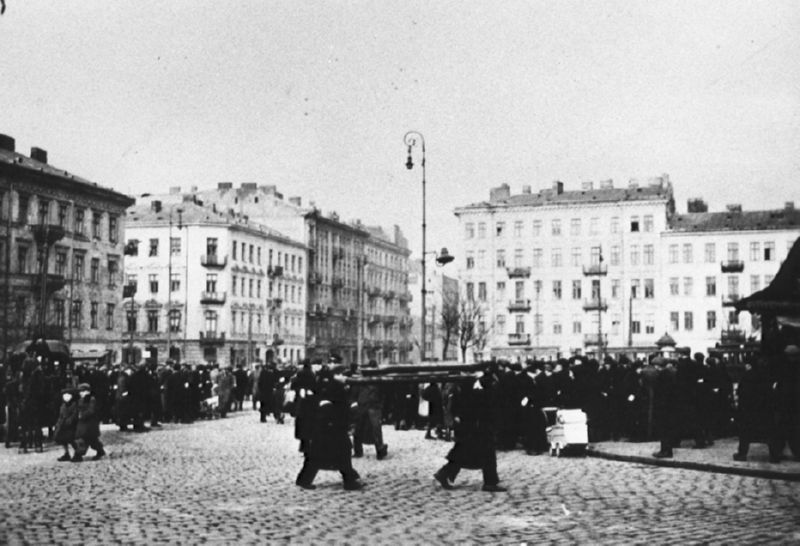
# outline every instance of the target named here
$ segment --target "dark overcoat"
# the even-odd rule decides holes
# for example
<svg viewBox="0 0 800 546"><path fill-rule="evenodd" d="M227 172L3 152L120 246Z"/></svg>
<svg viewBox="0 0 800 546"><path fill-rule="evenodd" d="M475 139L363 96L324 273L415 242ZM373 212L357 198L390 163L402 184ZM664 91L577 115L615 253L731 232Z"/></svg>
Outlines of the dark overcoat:
<svg viewBox="0 0 800 546"><path fill-rule="evenodd" d="M351 452L352 446L348 432L349 408L347 392L344 385L334 379L327 379L318 386L318 392L307 398L314 402L313 413L309 416L313 423L313 429L307 453L310 462L321 469L338 470L351 467Z"/></svg>
<svg viewBox="0 0 800 546"><path fill-rule="evenodd" d="M453 414L459 419L459 423L455 425L455 444L448 454L447 459L451 462L463 468L474 469L482 468L493 463L496 457L494 445L493 430L492 394L490 390L490 386L477 388L473 385L462 385L453 397Z"/></svg>

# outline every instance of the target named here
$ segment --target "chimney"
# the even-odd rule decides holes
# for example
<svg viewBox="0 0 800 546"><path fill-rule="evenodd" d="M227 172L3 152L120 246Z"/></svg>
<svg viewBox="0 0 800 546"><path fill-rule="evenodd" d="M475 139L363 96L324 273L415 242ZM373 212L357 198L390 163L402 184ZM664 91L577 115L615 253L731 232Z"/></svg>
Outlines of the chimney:
<svg viewBox="0 0 800 546"><path fill-rule="evenodd" d="M581 183L581 186L582 190L586 191L593 190L593 181L585 181Z"/></svg>
<svg viewBox="0 0 800 546"><path fill-rule="evenodd" d="M31 159L35 160L42 163L47 163L47 151L37 147L32 147L30 155Z"/></svg>
<svg viewBox="0 0 800 546"><path fill-rule="evenodd" d="M559 195L563 194L564 189L564 185L563 182L557 180L553 182L552 186L552 190L554 194Z"/></svg>
<svg viewBox="0 0 800 546"><path fill-rule="evenodd" d="M510 189L508 184L503 184L498 187L490 189L490 202L500 201L507 200L510 196Z"/></svg>
<svg viewBox="0 0 800 546"><path fill-rule="evenodd" d="M706 202L702 199L698 198L688 199L687 206L687 212L692 213L703 213L708 212L708 206Z"/></svg>
<svg viewBox="0 0 800 546"><path fill-rule="evenodd" d="M791 211L795 209L794 202L792 201L786 201L784 206L784 210Z"/></svg>
<svg viewBox="0 0 800 546"><path fill-rule="evenodd" d="M290 203L298 207L302 207L302 202L301 197L297 196L293 197L290 197L289 200Z"/></svg>
<svg viewBox="0 0 800 546"><path fill-rule="evenodd" d="M531 186L529 185L523 185L522 188L522 194L528 195L531 194Z"/></svg>
<svg viewBox="0 0 800 546"><path fill-rule="evenodd" d="M742 211L742 205L740 204L730 204L726 205L727 212L737 213L741 213Z"/></svg>
<svg viewBox="0 0 800 546"><path fill-rule="evenodd" d="M257 190L258 186L257 183L243 183L242 182L241 187L242 190L253 191Z"/></svg>
<svg viewBox="0 0 800 546"><path fill-rule="evenodd" d="M169 190L169 194L174 195L180 194L181 192L181 187L179 186L171 186Z"/></svg>
<svg viewBox="0 0 800 546"><path fill-rule="evenodd" d="M2 134L0 134L0 148L7 151L14 152L15 150L15 138Z"/></svg>
<svg viewBox="0 0 800 546"><path fill-rule="evenodd" d="M609 180L604 180L599 182L599 188L605 190L609 189L613 189L613 179L607 179Z"/></svg>
<svg viewBox="0 0 800 546"><path fill-rule="evenodd" d="M154 212L158 213L161 212L162 206L162 202L159 200L153 200L151 203L151 208Z"/></svg>

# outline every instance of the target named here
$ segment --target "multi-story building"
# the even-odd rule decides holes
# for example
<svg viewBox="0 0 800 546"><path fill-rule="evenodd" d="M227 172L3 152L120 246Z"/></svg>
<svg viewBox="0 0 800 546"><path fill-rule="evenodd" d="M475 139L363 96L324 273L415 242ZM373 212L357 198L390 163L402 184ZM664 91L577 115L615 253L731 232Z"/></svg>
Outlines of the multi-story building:
<svg viewBox="0 0 800 546"><path fill-rule="evenodd" d="M459 284L457 279L443 274L442 270L428 262L426 269L427 280L426 285L426 326L425 354L426 360L457 361L459 352L457 331L455 327L459 311ZM410 361L420 363L422 354L420 348L421 343L422 291L421 260L413 260L410 265L409 282L410 297L412 298L412 335L414 342L414 351ZM445 349L445 337L450 330L449 343Z"/></svg>
<svg viewBox="0 0 800 546"><path fill-rule="evenodd" d="M698 212L703 204L693 201L687 214L676 214L671 183L666 175L641 184L634 180L625 188L613 188L613 181L583 184L581 190L565 191L561 182L535 194L525 185L520 195L511 195L507 184L491 190L490 201L456 208L463 235L459 273L464 286L464 296L481 305L489 338L487 346L493 355L512 358L613 352L642 353L654 349L655 341L667 331L680 345L704 351L734 326L742 336L752 335L757 328L748 318L729 313L723 304L766 285L800 231L800 214L792 206L780 211L743 212L737 205L722 213Z"/></svg>
<svg viewBox="0 0 800 546"><path fill-rule="evenodd" d="M0 272L2 276L2 348L9 352L17 343L34 338L60 339L68 342L74 357L117 357L120 348L118 332L121 319L124 214L133 199L49 164L46 150L32 147L30 157L16 152L14 138L0 134Z"/></svg>
<svg viewBox="0 0 800 546"><path fill-rule="evenodd" d="M218 210L215 204L206 204L192 195L186 195L181 202L174 199L166 206L158 199L146 199L145 203L129 209L127 236L130 254L126 264L127 284L137 286L134 298L126 302L126 338L136 360L144 349L146 357L158 359L159 355L189 362L213 362L225 366L251 363L265 358L268 351L285 360L296 362L305 356L305 271L307 266L305 245L235 213Z"/></svg>
<svg viewBox="0 0 800 546"><path fill-rule="evenodd" d="M387 244L372 241L372 235L366 227L358 222L345 222L335 213L325 215L312 203L304 207L300 197L284 198L274 185L259 185L255 183L242 183L238 188L229 182L221 182L215 189L199 191L193 187L191 194L208 203L213 203L218 210L240 215L260 224L274 229L306 245L308 249L306 277L306 354L310 359L327 361L329 357L337 357L348 363L357 361L359 334L357 315L361 302L365 307L369 302L358 289L360 283L366 282L371 265L368 249ZM391 340L395 348L406 347L407 343L401 328L393 328L388 331L393 338L381 338L380 352L376 354L384 360L396 359L402 361L406 358L400 349L389 350ZM379 267L396 267L396 279L407 279L407 244L396 227L395 240L384 251L406 258L391 261L391 265ZM181 201L180 188L175 188L171 195L151 196L151 199L161 199L164 204ZM404 311L399 304L395 309L397 314L393 324L400 324Z"/></svg>

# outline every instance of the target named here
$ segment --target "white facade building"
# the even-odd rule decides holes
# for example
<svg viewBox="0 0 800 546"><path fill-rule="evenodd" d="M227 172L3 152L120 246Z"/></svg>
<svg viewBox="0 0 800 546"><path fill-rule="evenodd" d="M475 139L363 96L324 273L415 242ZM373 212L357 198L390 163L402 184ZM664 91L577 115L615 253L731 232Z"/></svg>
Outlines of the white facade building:
<svg viewBox="0 0 800 546"><path fill-rule="evenodd" d="M666 332L693 351L705 351L731 329L746 337L759 328L744 314L738 318L723 307L724 297L743 297L765 286L800 233L800 213L789 206L781 211L742 212L740 206L723 213L693 212L676 215L671 184L666 174L641 184L633 180L627 188L613 188L613 182L584 183L581 190L565 191L562 183L534 194L527 185L521 194L512 196L506 184L492 190L490 200L455 209L463 235L459 258L459 273L464 296L480 303L490 335L487 349L497 357L520 358L597 353L599 341L603 353L644 353L654 348L655 341ZM696 201L693 208L703 210L704 204Z"/></svg>
<svg viewBox="0 0 800 546"><path fill-rule="evenodd" d="M137 286L136 296L125 301L127 318L126 331L129 343L151 357L161 360L167 356L192 363L215 362L224 366L245 364L264 359L268 350L284 360L297 361L305 356L305 284L306 246L238 215L219 212L195 199L189 199L165 207L158 199L129 209L126 238L137 251L125 261L126 282Z"/></svg>
<svg viewBox="0 0 800 546"><path fill-rule="evenodd" d="M458 306L459 288L457 279L449 277L444 274L444 270L436 266L434 260L430 259L426 266L427 281L426 286L426 359L434 360L457 361L459 352L457 331L452 332L450 342L445 353L444 340L445 333L442 321L442 312L445 305ZM411 308L413 324L414 352L410 361L416 363L420 361L422 300L421 295L422 287L421 260L415 260L410 264L409 281L409 289L412 300Z"/></svg>

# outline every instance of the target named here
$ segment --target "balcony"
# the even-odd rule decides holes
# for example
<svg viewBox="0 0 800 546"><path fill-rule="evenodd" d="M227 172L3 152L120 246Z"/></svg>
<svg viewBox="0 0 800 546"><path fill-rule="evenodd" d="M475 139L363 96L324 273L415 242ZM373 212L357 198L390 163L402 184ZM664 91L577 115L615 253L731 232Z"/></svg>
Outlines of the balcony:
<svg viewBox="0 0 800 546"><path fill-rule="evenodd" d="M507 268L507 273L509 278L529 278L531 273L531 267L515 267L513 268Z"/></svg>
<svg viewBox="0 0 800 546"><path fill-rule="evenodd" d="M726 296L722 296L722 307L728 307L732 306L742 298L742 296L738 294L730 294Z"/></svg>
<svg viewBox="0 0 800 546"><path fill-rule="evenodd" d="M271 278L282 277L284 272L282 266L275 266L269 265L267 271L267 275Z"/></svg>
<svg viewBox="0 0 800 546"><path fill-rule="evenodd" d="M741 273L744 269L744 261L740 260L729 260L721 262L721 273Z"/></svg>
<svg viewBox="0 0 800 546"><path fill-rule="evenodd" d="M215 254L209 254L201 256L201 265L205 267L212 268L224 268L227 264L227 256L221 257Z"/></svg>
<svg viewBox="0 0 800 546"><path fill-rule="evenodd" d="M210 304L223 305L226 300L226 292L202 292L200 302L202 304Z"/></svg>
<svg viewBox="0 0 800 546"><path fill-rule="evenodd" d="M727 328L729 329L722 330L720 334L720 342L728 344L743 344L746 340L746 336L743 330L735 328Z"/></svg>
<svg viewBox="0 0 800 546"><path fill-rule="evenodd" d="M383 292L383 295L384 299L389 300L393 299L396 295L394 291L390 290L386 290L388 291Z"/></svg>
<svg viewBox="0 0 800 546"><path fill-rule="evenodd" d="M584 301L583 306L584 311L605 311L608 309L607 300L600 298L592 298Z"/></svg>
<svg viewBox="0 0 800 546"><path fill-rule="evenodd" d="M511 312L525 312L530 311L531 308L530 299L518 299L516 300L510 300L508 306L508 310Z"/></svg>
<svg viewBox="0 0 800 546"><path fill-rule="evenodd" d="M395 349L396 347L396 342L393 340L389 339L383 341L383 349L386 351L391 351Z"/></svg>
<svg viewBox="0 0 800 546"><path fill-rule="evenodd" d="M322 277L320 273L316 272L313 272L309 273L309 284L321 284L322 282ZM282 267L281 270L282 272Z"/></svg>
<svg viewBox="0 0 800 546"><path fill-rule="evenodd" d="M279 308L281 307L283 302L282 298L269 298L267 301L270 308L275 309Z"/></svg>
<svg viewBox="0 0 800 546"><path fill-rule="evenodd" d="M65 228L57 224L38 224L36 225L31 225L30 228L34 239L39 247L44 243L47 246L49 246L65 237Z"/></svg>
<svg viewBox="0 0 800 546"><path fill-rule="evenodd" d="M608 268L606 264L601 262L602 263L597 263L588 265L583 267L583 274L586 276L605 276L608 272Z"/></svg>
<svg viewBox="0 0 800 546"><path fill-rule="evenodd" d="M584 344L588 346L591 345L599 345L601 342L603 345L607 344L607 334L602 334L602 335L595 333L593 334L584 334Z"/></svg>
<svg viewBox="0 0 800 546"><path fill-rule="evenodd" d="M344 287L344 279L340 277L334 277L331 282L331 285L333 289L340 289Z"/></svg>
<svg viewBox="0 0 800 546"><path fill-rule="evenodd" d="M388 314L390 315L384 315L383 318L383 322L388 325L393 324L397 321L397 317L394 315Z"/></svg>
<svg viewBox="0 0 800 546"><path fill-rule="evenodd" d="M370 298L380 297L382 293L381 289L376 287L370 287L367 289L367 293Z"/></svg>
<svg viewBox="0 0 800 546"><path fill-rule="evenodd" d="M201 345L221 345L225 343L225 332L207 331L200 331L199 336L199 340Z"/></svg>
<svg viewBox="0 0 800 546"><path fill-rule="evenodd" d="M63 275L55 274L46 274L44 281L46 283L45 288L48 294L62 289L66 284L66 280ZM31 274L31 287L34 292L38 293L41 291L42 287L43 278L41 274Z"/></svg>
<svg viewBox="0 0 800 546"><path fill-rule="evenodd" d="M530 345L531 341L530 334L528 333L509 333L508 336L508 345Z"/></svg>

